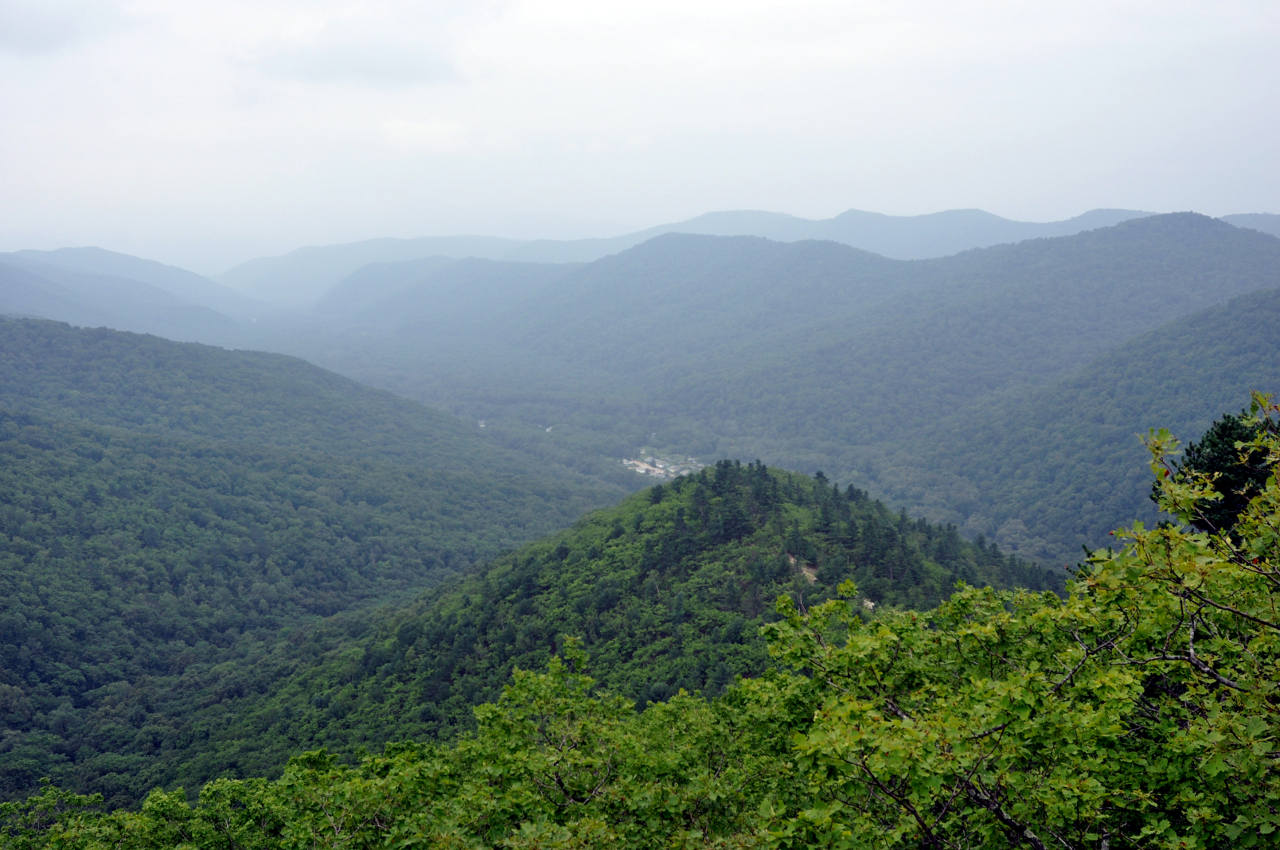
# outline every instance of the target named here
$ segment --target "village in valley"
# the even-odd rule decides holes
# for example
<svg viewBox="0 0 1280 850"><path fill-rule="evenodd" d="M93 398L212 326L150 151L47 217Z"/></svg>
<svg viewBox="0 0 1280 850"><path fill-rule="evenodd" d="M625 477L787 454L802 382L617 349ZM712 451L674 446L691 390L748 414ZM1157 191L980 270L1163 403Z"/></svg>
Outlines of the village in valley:
<svg viewBox="0 0 1280 850"><path fill-rule="evenodd" d="M639 457L622 459L623 465L639 474L663 481L670 480L680 476L697 472L707 466L690 457L663 456L647 448L642 448Z"/></svg>

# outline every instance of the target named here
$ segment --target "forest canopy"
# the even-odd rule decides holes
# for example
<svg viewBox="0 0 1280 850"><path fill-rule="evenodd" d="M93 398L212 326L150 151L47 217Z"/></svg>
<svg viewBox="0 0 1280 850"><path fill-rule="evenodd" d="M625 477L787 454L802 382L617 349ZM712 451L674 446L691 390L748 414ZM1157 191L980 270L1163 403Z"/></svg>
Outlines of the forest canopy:
<svg viewBox="0 0 1280 850"><path fill-rule="evenodd" d="M477 729L452 744L401 744L349 765L320 750L295 757L279 779L218 780L206 785L193 805L180 790L153 792L138 811L103 810L99 801L48 788L36 798L0 807L4 839L12 847L503 847L1197 848L1273 846L1279 825L1280 623L1274 608L1280 585L1280 442L1273 427L1280 410L1270 399L1256 396L1249 415L1257 435L1234 448L1263 455L1269 475L1238 516L1232 534L1198 529L1193 522L1205 505L1220 499L1210 473L1174 473L1177 441L1163 430L1147 438L1164 521L1117 531L1118 547L1095 552L1070 584L1066 594L967 588L927 612L863 606L851 581L836 598L804 610L784 595L778 621L766 628L776 667L763 677L740 680L712 701L684 692L636 711L632 701L600 690L586 673L591 663L572 640L539 672L517 671L499 700L476 709Z"/></svg>

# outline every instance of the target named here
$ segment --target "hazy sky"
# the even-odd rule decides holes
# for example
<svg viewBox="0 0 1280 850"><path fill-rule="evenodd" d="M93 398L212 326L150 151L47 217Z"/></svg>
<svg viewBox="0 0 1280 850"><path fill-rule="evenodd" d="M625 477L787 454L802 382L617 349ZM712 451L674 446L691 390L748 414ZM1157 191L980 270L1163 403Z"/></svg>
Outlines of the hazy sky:
<svg viewBox="0 0 1280 850"><path fill-rule="evenodd" d="M854 208L902 215L976 206L1012 218L1052 221L1098 207L1280 213L1280 1L1076 0L1071 2L924 0L758 2L754 0L339 2L335 0L0 0L0 250L94 244L214 273L252 256L369 237L477 233L520 237L610 235L718 209L764 209L817 218Z"/></svg>

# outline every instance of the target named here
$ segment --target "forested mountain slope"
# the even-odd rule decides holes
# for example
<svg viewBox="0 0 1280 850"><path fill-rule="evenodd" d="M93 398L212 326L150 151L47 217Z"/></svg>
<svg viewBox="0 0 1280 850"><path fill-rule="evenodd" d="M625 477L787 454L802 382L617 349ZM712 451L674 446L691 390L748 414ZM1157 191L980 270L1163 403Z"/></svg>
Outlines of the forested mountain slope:
<svg viewBox="0 0 1280 850"><path fill-rule="evenodd" d="M1177 467L1176 443L1167 431L1154 432L1148 444L1164 523L1117 529L1118 550L1095 553L1063 595L967 588L931 610L867 609L850 583L836 591L842 597L804 606L784 595L766 631L774 667L763 677L739 680L712 700L682 693L642 708L590 678L599 662L568 642L540 673L517 669L498 700L476 708L476 729L455 741L402 743L348 765L324 750L297 755L278 780L224 778L205 785L194 803L179 789L153 792L138 811L103 811L101 801L49 789L29 801L0 806L0 834L17 850L118 847L139 848L437 847L804 848L1040 848L1146 850L1272 847L1280 825L1275 696L1280 674L1280 627L1275 615L1275 586L1280 577L1277 406L1258 396L1248 415L1256 480L1224 535L1196 530L1217 485Z"/></svg>
<svg viewBox="0 0 1280 850"><path fill-rule="evenodd" d="M871 379L889 388L920 384L955 398L1068 370L1088 357L1169 320L1275 282L1280 242L1197 215L1146 218L1077 236L978 250L940 260L901 263L822 243L777 244L759 241L664 237L625 255L591 265L570 279L553 300L531 316L528 344L572 358L601 357L602 368L644 379L696 361L683 382L688 389L703 389L726 378L755 388L781 382L798 397L815 398L815 384L845 390ZM778 382L778 367L805 380ZM762 402L773 407L777 400L772 386ZM623 315L643 309L643 315L628 322ZM888 369L883 380L864 373Z"/></svg>
<svg viewBox="0 0 1280 850"><path fill-rule="evenodd" d="M728 462L591 516L572 531L504 558L456 589L394 614L360 614L359 606L427 586L534 533L562 524L606 491L569 474L531 470L456 421L283 356L236 352L36 321L0 321L0 491L6 494L1 516L0 591L12 603L0 624L6 796L28 794L41 775L123 801L156 784L197 785L221 772L268 773L293 751L324 744L344 750L453 727L477 700L493 697L515 663L541 664L565 634L580 634L602 655L610 683L651 699L684 687L714 691L765 663L756 628L780 591L820 600L843 578L858 577L871 601L925 605L939 600L956 581L1054 587L1061 579L888 509L856 490L837 491L830 483ZM343 615L319 632L307 625L331 613Z"/></svg>
<svg viewBox="0 0 1280 850"><path fill-rule="evenodd" d="M489 475L514 482L533 476L536 480L584 483L581 479L549 470L490 444L472 425L421 405L363 385L290 356L174 343L162 338L97 329L78 329L51 322L0 319L0 400L7 409L37 412L57 419L131 429L147 433L374 458L437 471Z"/></svg>
<svg viewBox="0 0 1280 850"><path fill-rule="evenodd" d="M1199 433L1241 397L1241 388L1280 386L1280 288L1245 295L1168 323L1095 358L1064 377L1033 390L996 397L987 408L939 412L935 417L915 423L898 443L883 442L884 456L876 461L878 479L895 501L918 506L934 520L961 523L965 532L995 537L1023 555L1052 562L1083 542L1103 540L1118 514L1150 520L1154 514L1142 465L1141 424L1158 416L1182 433ZM1028 502L1036 504L1035 512L1023 509Z"/></svg>
<svg viewBox="0 0 1280 850"><path fill-rule="evenodd" d="M201 275L173 266L95 247L80 247L46 251L26 250L0 255L0 262L7 262L56 275L59 270L136 281L161 289L192 304L213 310L238 320L255 318L268 311L266 305Z"/></svg>
<svg viewBox="0 0 1280 850"><path fill-rule="evenodd" d="M364 266L372 264L414 261L437 256L456 258L471 257L500 258L517 243L506 238L464 237L426 237L419 239L377 239L334 245L304 247L281 256L257 258L238 265L218 276L219 282L247 295L270 302L295 306L312 304L342 280Z"/></svg>
<svg viewBox="0 0 1280 850"><path fill-rule="evenodd" d="M285 356L235 352L103 330L78 330L45 321L0 319L0 598L0 707L7 730L0 742L0 793L29 793L41 776L126 797L173 776L174 762L200 739L200 719L220 716L228 692L219 689L230 668L247 672L254 687L266 688L290 664L288 630L326 615L406 596L510 547L562 527L588 508L614 500L623 491L498 450L458 421Z"/></svg>
<svg viewBox="0 0 1280 850"><path fill-rule="evenodd" d="M528 305L529 300L545 296L577 265L567 264L517 263L470 258L458 259L435 257L410 262L373 264L361 268L330 290L314 309L320 317L387 331L388 317L400 317L396 331L413 331L420 334L465 336L485 329L495 321L508 326Z"/></svg>
<svg viewBox="0 0 1280 850"><path fill-rule="evenodd" d="M431 293L446 290L447 268L431 287L410 288L382 317L382 334L369 331L377 310L362 312L359 328L332 321L277 344L368 381L486 423L512 445L601 474L609 462L649 444L703 457L757 458L791 468L825 471L976 530L980 529L1041 558L1070 560L1089 539L1066 539L1076 528L1037 520L1058 493L1040 477L1007 509L997 509L979 458L992 442L966 426L940 437L930 422L976 423L1003 405L1031 404L1036 395L1113 350L1123 357L1127 341L1240 295L1280 287L1280 240L1192 213L1138 219L1077 235L977 250L937 260L898 262L830 242L775 243L760 239L670 235L535 283L524 272L468 289L469 303L484 304L482 290L521 294L511 310L474 310L469 324ZM929 493L913 483L931 475L915 442L922 438L972 451L978 476ZM1184 399L1205 398L1205 386L1221 383L1214 360L1188 360L1177 393ZM1090 433L1085 422L1064 464L1086 466L1085 448L1110 436ZM1239 373L1213 397L1241 397L1252 387ZM434 302L466 333L453 334L432 324ZM1068 497L1087 500L1107 485L1099 473L1088 490ZM1103 530L1133 512L1128 508L1089 527ZM1155 410L1118 426L1138 433ZM1145 369L1150 363L1134 362L1112 368ZM949 460L934 457L929 465L949 469Z"/></svg>
<svg viewBox="0 0 1280 850"><path fill-rule="evenodd" d="M320 744L345 753L362 746L378 750L388 741L441 735L469 725L473 705L496 697L514 667L541 668L568 636L581 638L602 684L639 702L669 698L680 689L715 694L739 676L759 675L767 661L759 627L773 616L774 599L786 593L808 606L829 597L842 581L856 579L868 607L891 604L927 607L950 595L956 583L1061 589L1066 571L1049 572L959 537L956 531L895 514L852 487L842 491L827 480L723 461L698 473L632 496L617 507L591 513L571 529L497 559L456 586L445 587L410 606L366 619L360 634L259 698L247 699L229 723L210 735L222 757L266 771L290 752Z"/></svg>
<svg viewBox="0 0 1280 850"><path fill-rule="evenodd" d="M106 326L122 330L163 334L172 339L229 344L240 339L240 325L225 315L154 284L139 279L33 260L27 252L0 255L0 314L30 316L70 322L82 326Z"/></svg>
<svg viewBox="0 0 1280 850"><path fill-rule="evenodd" d="M767 457L796 468L816 466L846 477L868 469L862 447L873 442L892 442L902 458L910 458L914 445L904 434L914 426L968 410L978 415L999 395L1037 391L1129 339L1234 296L1280 286L1280 241L1193 215L1147 218L1072 237L1002 246L909 266L910 273L930 282L879 309L841 314L839 304L829 304L821 314L831 322L793 335L795 341L740 364L710 362L689 374L665 398L707 400L695 405L668 405L672 417L682 413L714 425L718 453L753 455L770 447ZM1183 392L1194 395L1209 377L1188 373ZM1234 383L1230 391L1238 398L1251 386ZM964 431L948 434L950 440L969 441ZM889 485L857 476L861 483Z"/></svg>

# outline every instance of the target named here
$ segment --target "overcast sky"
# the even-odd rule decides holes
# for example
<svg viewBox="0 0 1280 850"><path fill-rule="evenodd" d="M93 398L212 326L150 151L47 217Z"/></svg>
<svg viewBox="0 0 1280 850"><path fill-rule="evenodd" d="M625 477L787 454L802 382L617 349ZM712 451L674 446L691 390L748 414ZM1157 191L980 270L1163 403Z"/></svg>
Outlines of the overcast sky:
<svg viewBox="0 0 1280 850"><path fill-rule="evenodd" d="M1014 219L1054 221L1100 206L1227 213L1280 211L1280 1L1074 0L1068 3L944 0L745 0L341 2L326 0L0 0L0 250L94 244L214 273L253 256L379 236L478 234L554 238L610 235L721 209L763 209L822 219L853 208L899 215L975 206Z"/></svg>

